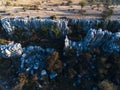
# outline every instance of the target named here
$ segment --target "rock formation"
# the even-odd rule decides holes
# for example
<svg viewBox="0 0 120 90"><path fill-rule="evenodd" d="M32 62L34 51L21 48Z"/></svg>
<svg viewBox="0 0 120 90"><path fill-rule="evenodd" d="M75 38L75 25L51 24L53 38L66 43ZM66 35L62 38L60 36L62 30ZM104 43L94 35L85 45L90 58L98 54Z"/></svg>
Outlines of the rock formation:
<svg viewBox="0 0 120 90"><path fill-rule="evenodd" d="M73 47L77 49L78 50L82 51L87 50L92 50L90 49L95 48L97 47L102 49L103 51L112 53L113 52L120 52L120 32L112 33L106 30L104 31L101 30L103 29L94 30L96 29L90 29L87 34L85 38L82 40L78 42L70 41L69 43L69 47L71 48Z"/></svg>
<svg viewBox="0 0 120 90"><path fill-rule="evenodd" d="M56 28L61 31L63 35L67 34L68 27L67 24L68 26L68 21L66 20L58 20L44 19L35 19L37 18L32 19L24 18L25 19L19 18L3 18L5 19L1 19L1 21L2 25L5 30L9 35L13 34L15 28L22 29L26 30L26 32L32 30L40 30L44 28L48 29L49 30L51 29L51 25L52 26L58 27Z"/></svg>
<svg viewBox="0 0 120 90"><path fill-rule="evenodd" d="M5 58L9 58L19 56L23 55L22 54L23 50L20 43L17 43L13 44L15 43L9 43L11 44L1 45L0 46L0 56Z"/></svg>

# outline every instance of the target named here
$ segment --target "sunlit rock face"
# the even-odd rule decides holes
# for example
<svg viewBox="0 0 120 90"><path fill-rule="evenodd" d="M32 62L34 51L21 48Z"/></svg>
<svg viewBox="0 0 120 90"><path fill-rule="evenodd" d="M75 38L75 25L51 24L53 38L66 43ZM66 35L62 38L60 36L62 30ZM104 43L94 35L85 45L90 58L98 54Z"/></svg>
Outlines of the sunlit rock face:
<svg viewBox="0 0 120 90"><path fill-rule="evenodd" d="M102 31L102 29L97 30L93 29L90 29L87 34L83 41L83 49L87 50L88 49L101 46L102 45L108 41L109 41L112 33L107 31Z"/></svg>
<svg viewBox="0 0 120 90"><path fill-rule="evenodd" d="M11 25L9 21L11 20L6 21L8 20L2 19L1 22L3 27L6 32L10 35L13 33L14 26Z"/></svg>
<svg viewBox="0 0 120 90"><path fill-rule="evenodd" d="M48 30L50 30L52 26L55 26L58 30L62 32L63 35L67 34L68 27L67 24L68 26L68 21L67 20L63 20L59 19L58 20L44 19L39 19L33 18L35 19L21 18L4 18L6 19L1 19L1 23L6 32L10 35L13 34L15 28L23 29L27 31L25 32L32 30L40 30L46 28Z"/></svg>
<svg viewBox="0 0 120 90"><path fill-rule="evenodd" d="M85 38L82 40L78 42L70 41L69 42L69 47L72 48L74 47L75 48L78 50L82 51L87 50L91 50L93 48L98 47L102 49L102 50L106 52L111 52L109 53L114 52L120 52L120 32L115 33L111 33L111 32L104 30L106 31L102 31L102 29L97 30L93 29L90 29L87 34Z"/></svg>
<svg viewBox="0 0 120 90"><path fill-rule="evenodd" d="M37 32L40 30L44 29L48 30L49 34L53 37L55 35L52 35L52 28L56 28L55 29L60 31L60 33L64 36L68 34L68 31L72 29L74 32L74 28L75 30L77 26L78 28L79 26L80 30L84 30L87 33L85 37L81 41L77 42L69 40L69 44L70 48L75 47L80 50L90 50L91 48L98 47L102 48L105 52L106 51L112 52L117 51L118 53L119 49L119 33L112 33L117 26L117 30L118 32L118 27L120 27L120 22L118 21L109 22L109 21L91 20L81 20L77 19L67 20L59 19L55 20L49 19L43 19L31 18L33 19L25 18L3 18L5 19L1 19L1 24L3 28L11 37L14 32L15 28L22 30L24 30L29 33L32 29L33 30ZM113 28L113 31L108 31L105 29L100 29L96 30L95 28L99 28L97 27L101 27L106 28L106 27L110 28ZM7 52L9 57L10 53L10 52L6 50L6 54ZM91 29L92 28L94 29Z"/></svg>
<svg viewBox="0 0 120 90"><path fill-rule="evenodd" d="M9 43L11 44L1 45L0 46L0 56L6 58L8 58L20 56L22 55L23 50L20 43Z"/></svg>
<svg viewBox="0 0 120 90"><path fill-rule="evenodd" d="M120 22L118 21L109 21L95 20L97 19L92 20L82 19L84 20L76 19L66 19L68 20L62 19L53 20L51 19L45 19L29 18L25 18L19 17L17 18L2 18L0 21L2 25L2 26L4 29L8 34L12 34L13 33L15 28L23 29L27 31L34 30L40 30L44 28L47 28L49 31L51 28L51 26L53 26L57 27L58 31L59 29L63 35L65 35L69 32L67 31L75 26L73 25L78 25L83 28L81 29L87 31L90 30L90 28L95 28L93 29L100 28L104 28L108 27L113 29L113 31L116 31L116 26L118 30L118 26L120 29Z"/></svg>

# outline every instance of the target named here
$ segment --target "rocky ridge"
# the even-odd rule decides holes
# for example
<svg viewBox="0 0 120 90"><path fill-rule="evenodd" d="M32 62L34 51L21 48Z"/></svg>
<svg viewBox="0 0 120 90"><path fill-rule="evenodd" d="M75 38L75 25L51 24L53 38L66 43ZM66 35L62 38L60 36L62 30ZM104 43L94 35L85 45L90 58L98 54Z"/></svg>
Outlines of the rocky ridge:
<svg viewBox="0 0 120 90"><path fill-rule="evenodd" d="M25 35L29 34L32 31L38 32L43 29L48 30L49 34L51 34L50 36L54 36L52 34L53 29L60 31L60 36L61 34L64 38L67 34L68 36L66 41L65 42L67 46L65 47L70 49L75 48L76 50L76 56L80 57L79 56L80 52L83 51L89 51L93 49L94 48L98 48L105 52L111 53L118 52L119 54L120 50L120 34L119 30L120 22L118 21L113 22L115 23L110 24L110 22L106 21L95 20L91 21L87 20L65 20L59 19L55 20L47 19L39 19L35 18L31 19L27 18L9 18L5 19L1 19L0 21L1 25L1 31L5 31L8 36L13 38L14 32L15 30L19 29L26 32ZM10 59L16 57L17 57L20 63L20 66L16 73L18 74L22 72L24 72L29 75L29 74L32 75L36 74L36 71L40 81L42 76L49 76L50 79L53 79L59 75L60 70L52 72L48 71L45 69L46 65L46 61L45 61L48 54L50 55L53 54L53 55L49 57L50 61L48 59L48 63L49 62L52 64L50 68L57 67L55 68L61 69L58 67L62 66L61 62L60 60L57 60L58 59L58 54L54 54L52 53L56 50L53 48L43 48L40 46L35 45L31 45L23 46L22 43L19 43L14 41L8 44L0 44L0 57L4 59ZM83 32L83 31L87 34L82 39L78 41L74 41L69 38L69 32L70 30L79 32ZM110 26L109 28L116 27L114 28L113 29L113 31L107 30L106 26ZM105 27L101 28L103 25L101 24L106 24L103 26ZM62 65L65 67L66 67L67 64ZM57 58L55 57L53 56L57 55ZM52 61L54 58L54 64ZM71 72L73 72L73 70L68 71ZM59 63L61 65L56 65ZM117 30L115 31L114 31L115 28ZM64 48L63 51L64 52L65 52ZM38 70L39 72L39 73L37 72ZM40 73L41 71L41 75Z"/></svg>

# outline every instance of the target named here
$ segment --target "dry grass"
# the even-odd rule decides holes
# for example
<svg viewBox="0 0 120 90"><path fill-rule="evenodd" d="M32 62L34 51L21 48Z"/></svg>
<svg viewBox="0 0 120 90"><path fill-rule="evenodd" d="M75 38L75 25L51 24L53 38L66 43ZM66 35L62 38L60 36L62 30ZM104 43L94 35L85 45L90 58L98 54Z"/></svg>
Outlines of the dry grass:
<svg viewBox="0 0 120 90"><path fill-rule="evenodd" d="M54 4L64 2L70 1L68 0L48 0L48 2L43 2L43 0L17 0L15 1L7 0L7 3L9 1L12 5L13 3L20 4L33 4L37 2L37 4L45 3L50 4L50 3ZM82 0L69 0L72 1L74 3L78 3Z"/></svg>
<svg viewBox="0 0 120 90"><path fill-rule="evenodd" d="M1 16L8 17L20 16L23 17L29 15L31 17L39 16L40 17L48 17L53 15L57 15L58 18L61 17L73 18L77 19L81 19L86 18L86 19L97 18L101 18L101 16L100 16L103 10L102 6L98 9L95 5L95 9L90 9L92 8L88 5L82 8L82 9L87 12L85 12L84 15L82 14L80 8L81 10L81 6L79 5L78 5L81 0L48 0L48 2L42 2L42 0L17 0L15 1L11 0L11 2L10 3L11 6L8 6L4 7L4 8L6 12L4 12L2 8L2 10L0 10L1 14ZM119 19L118 16L113 15L111 19ZM119 10L120 6L118 9L115 8L119 15ZM8 12L12 14L7 14L6 16L3 13L8 13ZM9 1L10 1L10 0L7 0ZM69 2L70 1L72 2ZM1 9L1 6L0 8Z"/></svg>

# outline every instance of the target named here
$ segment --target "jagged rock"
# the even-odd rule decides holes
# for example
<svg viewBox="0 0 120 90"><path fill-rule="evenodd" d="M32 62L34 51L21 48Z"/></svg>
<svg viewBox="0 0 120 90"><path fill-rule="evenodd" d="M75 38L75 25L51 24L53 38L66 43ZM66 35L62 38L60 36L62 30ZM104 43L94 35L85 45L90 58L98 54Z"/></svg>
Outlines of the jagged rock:
<svg viewBox="0 0 120 90"><path fill-rule="evenodd" d="M109 53L114 52L120 52L120 34L119 32L115 33L111 33L111 32L104 30L106 31L102 31L102 29L97 30L93 29L90 29L87 34L85 38L82 40L78 42L76 42L69 40L69 47L72 48L72 47L76 48L76 49L81 51L84 50L91 50L92 48L99 47L102 49L104 50L102 51L111 52Z"/></svg>
<svg viewBox="0 0 120 90"><path fill-rule="evenodd" d="M51 25L52 25L56 27L57 27L58 31L59 29L62 35L66 35L70 29L74 27L74 25L77 25L83 29L81 30L87 31L91 29L89 28L105 28L106 26L113 27L113 30L111 31L117 31L119 30L115 30L116 28L114 30L114 27L119 27L120 29L120 22L118 21L110 21L112 22L108 21L96 20L97 19L92 20L88 20L84 19L83 20L77 19L71 19L73 20L68 19L64 20L66 19L59 19L55 20L49 19L45 19L31 18L31 19L27 17L28 18L22 18L19 17L15 18L4 18L0 20L2 25L6 32L10 35L14 32L14 30L16 27L20 29L23 29L27 31L34 30L40 30L44 28L48 29L49 31L51 27Z"/></svg>
<svg viewBox="0 0 120 90"><path fill-rule="evenodd" d="M69 45L69 40L67 36L66 35L65 42L65 47L66 49Z"/></svg>
<svg viewBox="0 0 120 90"><path fill-rule="evenodd" d="M21 60L21 70L23 70L32 74L33 74L34 71L40 69L44 68L45 66L45 60L46 56L45 53L50 53L52 52L47 52L47 49L44 49L39 46L29 46L25 48L23 48L23 53L20 60ZM54 50L52 49L48 48L50 49L48 50Z"/></svg>
<svg viewBox="0 0 120 90"><path fill-rule="evenodd" d="M114 52L120 52L120 32L115 33L111 34L111 38L107 41L106 42L103 48L105 51Z"/></svg>
<svg viewBox="0 0 120 90"><path fill-rule="evenodd" d="M41 76L47 75L47 71L46 70L42 70L41 72Z"/></svg>
<svg viewBox="0 0 120 90"><path fill-rule="evenodd" d="M52 54L55 50L52 48L47 48L46 47L45 52L48 53Z"/></svg>
<svg viewBox="0 0 120 90"><path fill-rule="evenodd" d="M0 56L4 57L5 58L9 58L19 56L21 55L23 51L20 43L9 43L11 44L1 45L0 46Z"/></svg>
<svg viewBox="0 0 120 90"><path fill-rule="evenodd" d="M1 19L1 21L2 25L6 32L10 35L13 33L14 25L13 27L8 19L8 21L5 19Z"/></svg>
<svg viewBox="0 0 120 90"><path fill-rule="evenodd" d="M43 28L47 28L49 30L51 27L52 24L53 26L57 27L57 29L61 31L63 35L67 34L67 30L69 29L67 25L68 25L68 21L64 20L59 20L61 19L56 20L46 19L39 19L35 18L33 19L23 18L25 19L17 18L4 18L6 19L1 19L1 21L2 25L6 32L10 35L14 32L15 27L26 30L26 31L35 30L39 30Z"/></svg>
<svg viewBox="0 0 120 90"><path fill-rule="evenodd" d="M40 69L38 68L43 68L45 65L45 61L46 55L44 54L48 53L52 53L54 50L55 49L47 48L49 49L44 49L39 46L29 46L25 48L23 48L22 49L21 44L17 43L13 44L15 43L9 43L11 44L1 45L0 46L0 56L4 58L10 58L20 56L21 64L21 70L24 70L28 72L28 71L33 72L35 70ZM53 51L50 51L51 50Z"/></svg>
<svg viewBox="0 0 120 90"><path fill-rule="evenodd" d="M24 48L23 56L22 54L21 59L21 69L26 70L24 71L29 71L36 70L40 68L43 68L45 65L45 57L44 52L46 51L39 46L30 46L26 48ZM25 66L26 65L28 66Z"/></svg>
<svg viewBox="0 0 120 90"><path fill-rule="evenodd" d="M55 72L54 72L49 75L50 79L54 79L58 74Z"/></svg>
<svg viewBox="0 0 120 90"><path fill-rule="evenodd" d="M21 30L25 30L25 32L32 32L29 30L33 30L36 32L45 28L46 29L49 31L53 31L51 29L51 25L55 26L55 29L60 31L60 33L64 36L67 34L69 29L75 30L74 28L74 24L80 25L80 28L82 27L83 28L79 30L81 30L85 31L86 35L82 40L78 41L79 42L69 40L69 36L68 39L66 36L66 48L76 48L76 53L78 57L79 55L79 51L90 50L93 48L98 47L104 51L107 52L111 53L114 52L120 52L120 32L113 33L104 29L103 30L101 29L95 30L96 26L102 22L98 20L89 21L91 20L62 20L40 19L35 18L31 19L27 18L8 18L6 19L2 19L0 20L2 25L1 29L2 28L10 35L14 34L14 30L20 29ZM49 76L50 79L53 79L57 77L59 73L58 73L55 71L50 73L50 72L47 73L45 66L46 66L46 62L45 61L47 53L48 53L52 55L53 51L54 53L54 49L48 48L44 49L39 46L30 46L22 48L21 45L22 44L16 43L9 43L11 44L1 45L0 46L0 59L2 59L1 57L6 58L19 57L21 63L18 65L17 69L19 68L19 70L16 70L14 72L15 74L23 71L26 74L36 74L42 78L43 77L44 79L44 76L47 77ZM75 83L73 83L73 86L77 86L75 85L81 83L81 80L82 76L78 74L77 76L78 80L77 79ZM115 24L111 24L116 28L113 28L113 30L120 26L120 22L118 20ZM63 61L63 68L70 65L68 63ZM115 76L115 82L119 84L118 80L117 79L119 75L119 74ZM57 66L58 69L61 65L61 62L60 60L57 64L59 63L60 65ZM94 56L92 60L96 60L97 54L96 56L92 55ZM11 69L15 68L14 67L14 64L12 62ZM90 69L94 69L95 68L92 64L90 68ZM104 22L104 25L108 25L108 22ZM53 59L53 58L51 58L50 61L51 63ZM94 73L94 77L95 76L98 74ZM78 63L78 61L75 61L75 63ZM88 77L89 81L91 78ZM40 84L39 85L39 87L42 87ZM54 55L50 57L56 56L53 54ZM11 79L14 79L12 76ZM54 66L53 64L52 68ZM91 29L92 28L93 28L95 29Z"/></svg>
<svg viewBox="0 0 120 90"><path fill-rule="evenodd" d="M102 24L106 24L103 26L107 25L105 26L109 25L109 22L107 21L105 22L98 20L81 20L77 19L69 20L63 20L59 19L55 20L47 19L39 19L35 18L31 19L27 18L8 18L4 19L1 19L1 21L2 25L6 32L11 36L14 31L15 27L26 30L26 32L30 32L30 30L40 30L44 28L48 28L46 29L50 31L51 27L51 25L55 26L55 28L56 26L58 31L59 29L62 35L66 35L67 34L69 29L74 25L76 24L81 26L83 31L84 30L85 30L87 34L85 38L81 41L77 42L72 41L68 41L70 42L70 46L71 48L73 47L77 47L77 49L83 50L87 50L94 47L100 47L102 44L102 48L104 51L108 51L107 49L111 50L109 51L111 52L115 51L119 51L119 47L118 43L115 42L116 40L119 41L117 38L119 37L119 34L117 33L112 33L106 30L102 31L101 29L97 30L91 29L90 31L90 28L95 28L95 26L97 26L102 22ZM117 23L113 25L118 26L120 25L120 22L114 22ZM10 53L10 52L6 50L6 52L8 55L9 57ZM50 33L50 35L51 36L53 36L52 33ZM72 25L68 27L69 24ZM112 21L111 23L113 23ZM116 39L113 39L114 38Z"/></svg>

